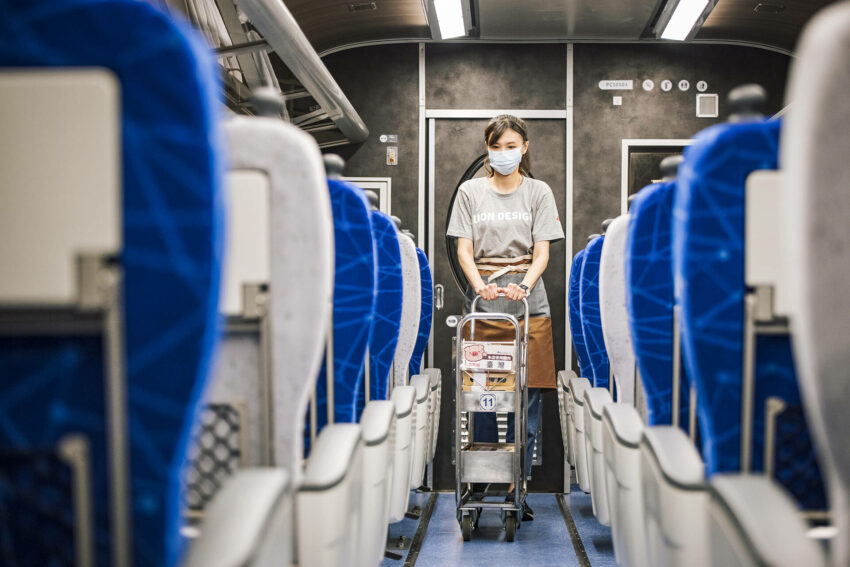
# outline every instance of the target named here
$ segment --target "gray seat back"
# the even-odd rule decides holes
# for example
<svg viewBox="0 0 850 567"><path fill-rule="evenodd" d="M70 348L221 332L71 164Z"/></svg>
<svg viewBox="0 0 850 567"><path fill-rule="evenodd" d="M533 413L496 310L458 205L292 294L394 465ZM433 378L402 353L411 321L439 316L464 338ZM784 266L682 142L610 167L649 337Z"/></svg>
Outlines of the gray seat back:
<svg viewBox="0 0 850 567"><path fill-rule="evenodd" d="M850 486L850 449L845 435L850 428L850 373L850 334L850 311L847 307L847 290L850 286L850 195L847 185L850 174L847 150L850 145L850 108L844 96L850 86L850 3L844 2L821 12L804 33L790 80L788 98L793 104L783 132L781 161L788 174L783 196L785 211L788 298L796 362L803 399L827 482L831 507L839 533L836 539L834 565L850 564L850 504L847 499Z"/></svg>

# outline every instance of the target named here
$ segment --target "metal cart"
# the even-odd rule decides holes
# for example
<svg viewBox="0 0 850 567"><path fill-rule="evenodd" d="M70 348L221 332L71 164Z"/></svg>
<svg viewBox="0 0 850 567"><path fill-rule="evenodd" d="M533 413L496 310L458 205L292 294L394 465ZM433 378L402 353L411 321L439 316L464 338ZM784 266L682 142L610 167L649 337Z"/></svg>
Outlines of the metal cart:
<svg viewBox="0 0 850 567"><path fill-rule="evenodd" d="M524 472L525 453L527 449L527 356L529 325L529 309L526 299L522 299L524 307L524 325L522 329L517 318L510 314L476 312L479 296L473 300L470 313L463 317L457 327L457 333L454 340L455 402L456 407L455 434L456 490L457 519L460 524L464 541L469 541L483 509L498 509L501 513L507 541L513 541L522 517L522 505L526 496L526 480ZM515 328L511 366L514 376L514 389L491 390L478 386L464 387L464 371L470 372L468 359L465 355L465 348L472 348L474 355L488 357L476 351L480 345L500 345L503 351L508 343L484 343L475 340L475 322L480 320L505 321ZM509 412L514 414L514 443L479 443L473 438L475 413ZM476 369L478 375L499 371L501 362L495 362L492 369L487 367L492 361L486 360L483 369L480 361ZM489 490L489 484L514 484L513 492ZM467 442L463 444L462 433L463 413L467 414ZM469 341L463 339L463 330L468 323L470 327Z"/></svg>

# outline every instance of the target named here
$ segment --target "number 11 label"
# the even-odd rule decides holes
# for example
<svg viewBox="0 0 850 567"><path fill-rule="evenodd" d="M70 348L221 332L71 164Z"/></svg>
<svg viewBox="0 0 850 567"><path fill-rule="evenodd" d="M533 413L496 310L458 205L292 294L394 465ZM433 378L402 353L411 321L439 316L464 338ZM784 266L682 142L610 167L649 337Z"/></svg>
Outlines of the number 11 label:
<svg viewBox="0 0 850 567"><path fill-rule="evenodd" d="M479 402L480 404L480 408L484 411L494 411L496 404L496 398L494 394L481 394Z"/></svg>

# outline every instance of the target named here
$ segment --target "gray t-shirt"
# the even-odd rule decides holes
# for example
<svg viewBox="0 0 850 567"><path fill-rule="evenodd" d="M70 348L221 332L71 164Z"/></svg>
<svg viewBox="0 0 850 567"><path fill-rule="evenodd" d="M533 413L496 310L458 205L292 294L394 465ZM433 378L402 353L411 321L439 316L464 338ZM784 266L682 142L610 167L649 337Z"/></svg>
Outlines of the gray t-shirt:
<svg viewBox="0 0 850 567"><path fill-rule="evenodd" d="M506 195L498 193L487 177L469 179L460 186L447 230L449 236L472 239L475 260L486 257L511 258L531 254L535 243L541 241L559 241L565 237L552 191L545 182L526 177L515 191Z"/></svg>

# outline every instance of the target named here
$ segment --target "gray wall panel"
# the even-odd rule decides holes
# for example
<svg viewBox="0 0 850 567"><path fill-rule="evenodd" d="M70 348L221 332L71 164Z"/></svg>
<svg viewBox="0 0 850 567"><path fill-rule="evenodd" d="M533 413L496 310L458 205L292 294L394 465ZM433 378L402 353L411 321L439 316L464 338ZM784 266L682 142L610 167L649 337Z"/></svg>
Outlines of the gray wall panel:
<svg viewBox="0 0 850 567"><path fill-rule="evenodd" d="M370 130L369 139L361 144L330 149L340 155L347 161L345 175L353 176L392 177L392 212L402 219L404 227L416 235L418 226L418 44L387 46L364 47L329 55L323 61ZM386 166L386 144L379 141L380 134L398 134L399 161L397 166Z"/></svg>
<svg viewBox="0 0 850 567"><path fill-rule="evenodd" d="M780 110L783 99L789 57L758 49L727 46L664 45L602 45L576 44L574 54L574 160L574 241L576 246L584 245L587 235L600 231L600 221L620 213L620 170L621 140L629 138L690 138L700 130L725 119L729 115L724 96L732 87L748 82L758 82L768 90L769 98L765 109L769 115ZM695 118L696 83L701 80L708 82L708 93L720 94L720 119ZM608 91L599 89L598 82L604 79L631 79L636 82L634 91ZM673 91L662 93L659 83L666 78L674 82ZM656 87L648 93L641 88L643 79L652 79ZM686 92L679 91L677 84L682 78L690 81L690 89ZM622 106L612 106L612 96L623 96Z"/></svg>
<svg viewBox="0 0 850 567"><path fill-rule="evenodd" d="M566 47L562 44L536 44L532 45L510 44L427 44L426 49L426 93L427 107L436 109L457 108L490 109L494 108L565 109Z"/></svg>

